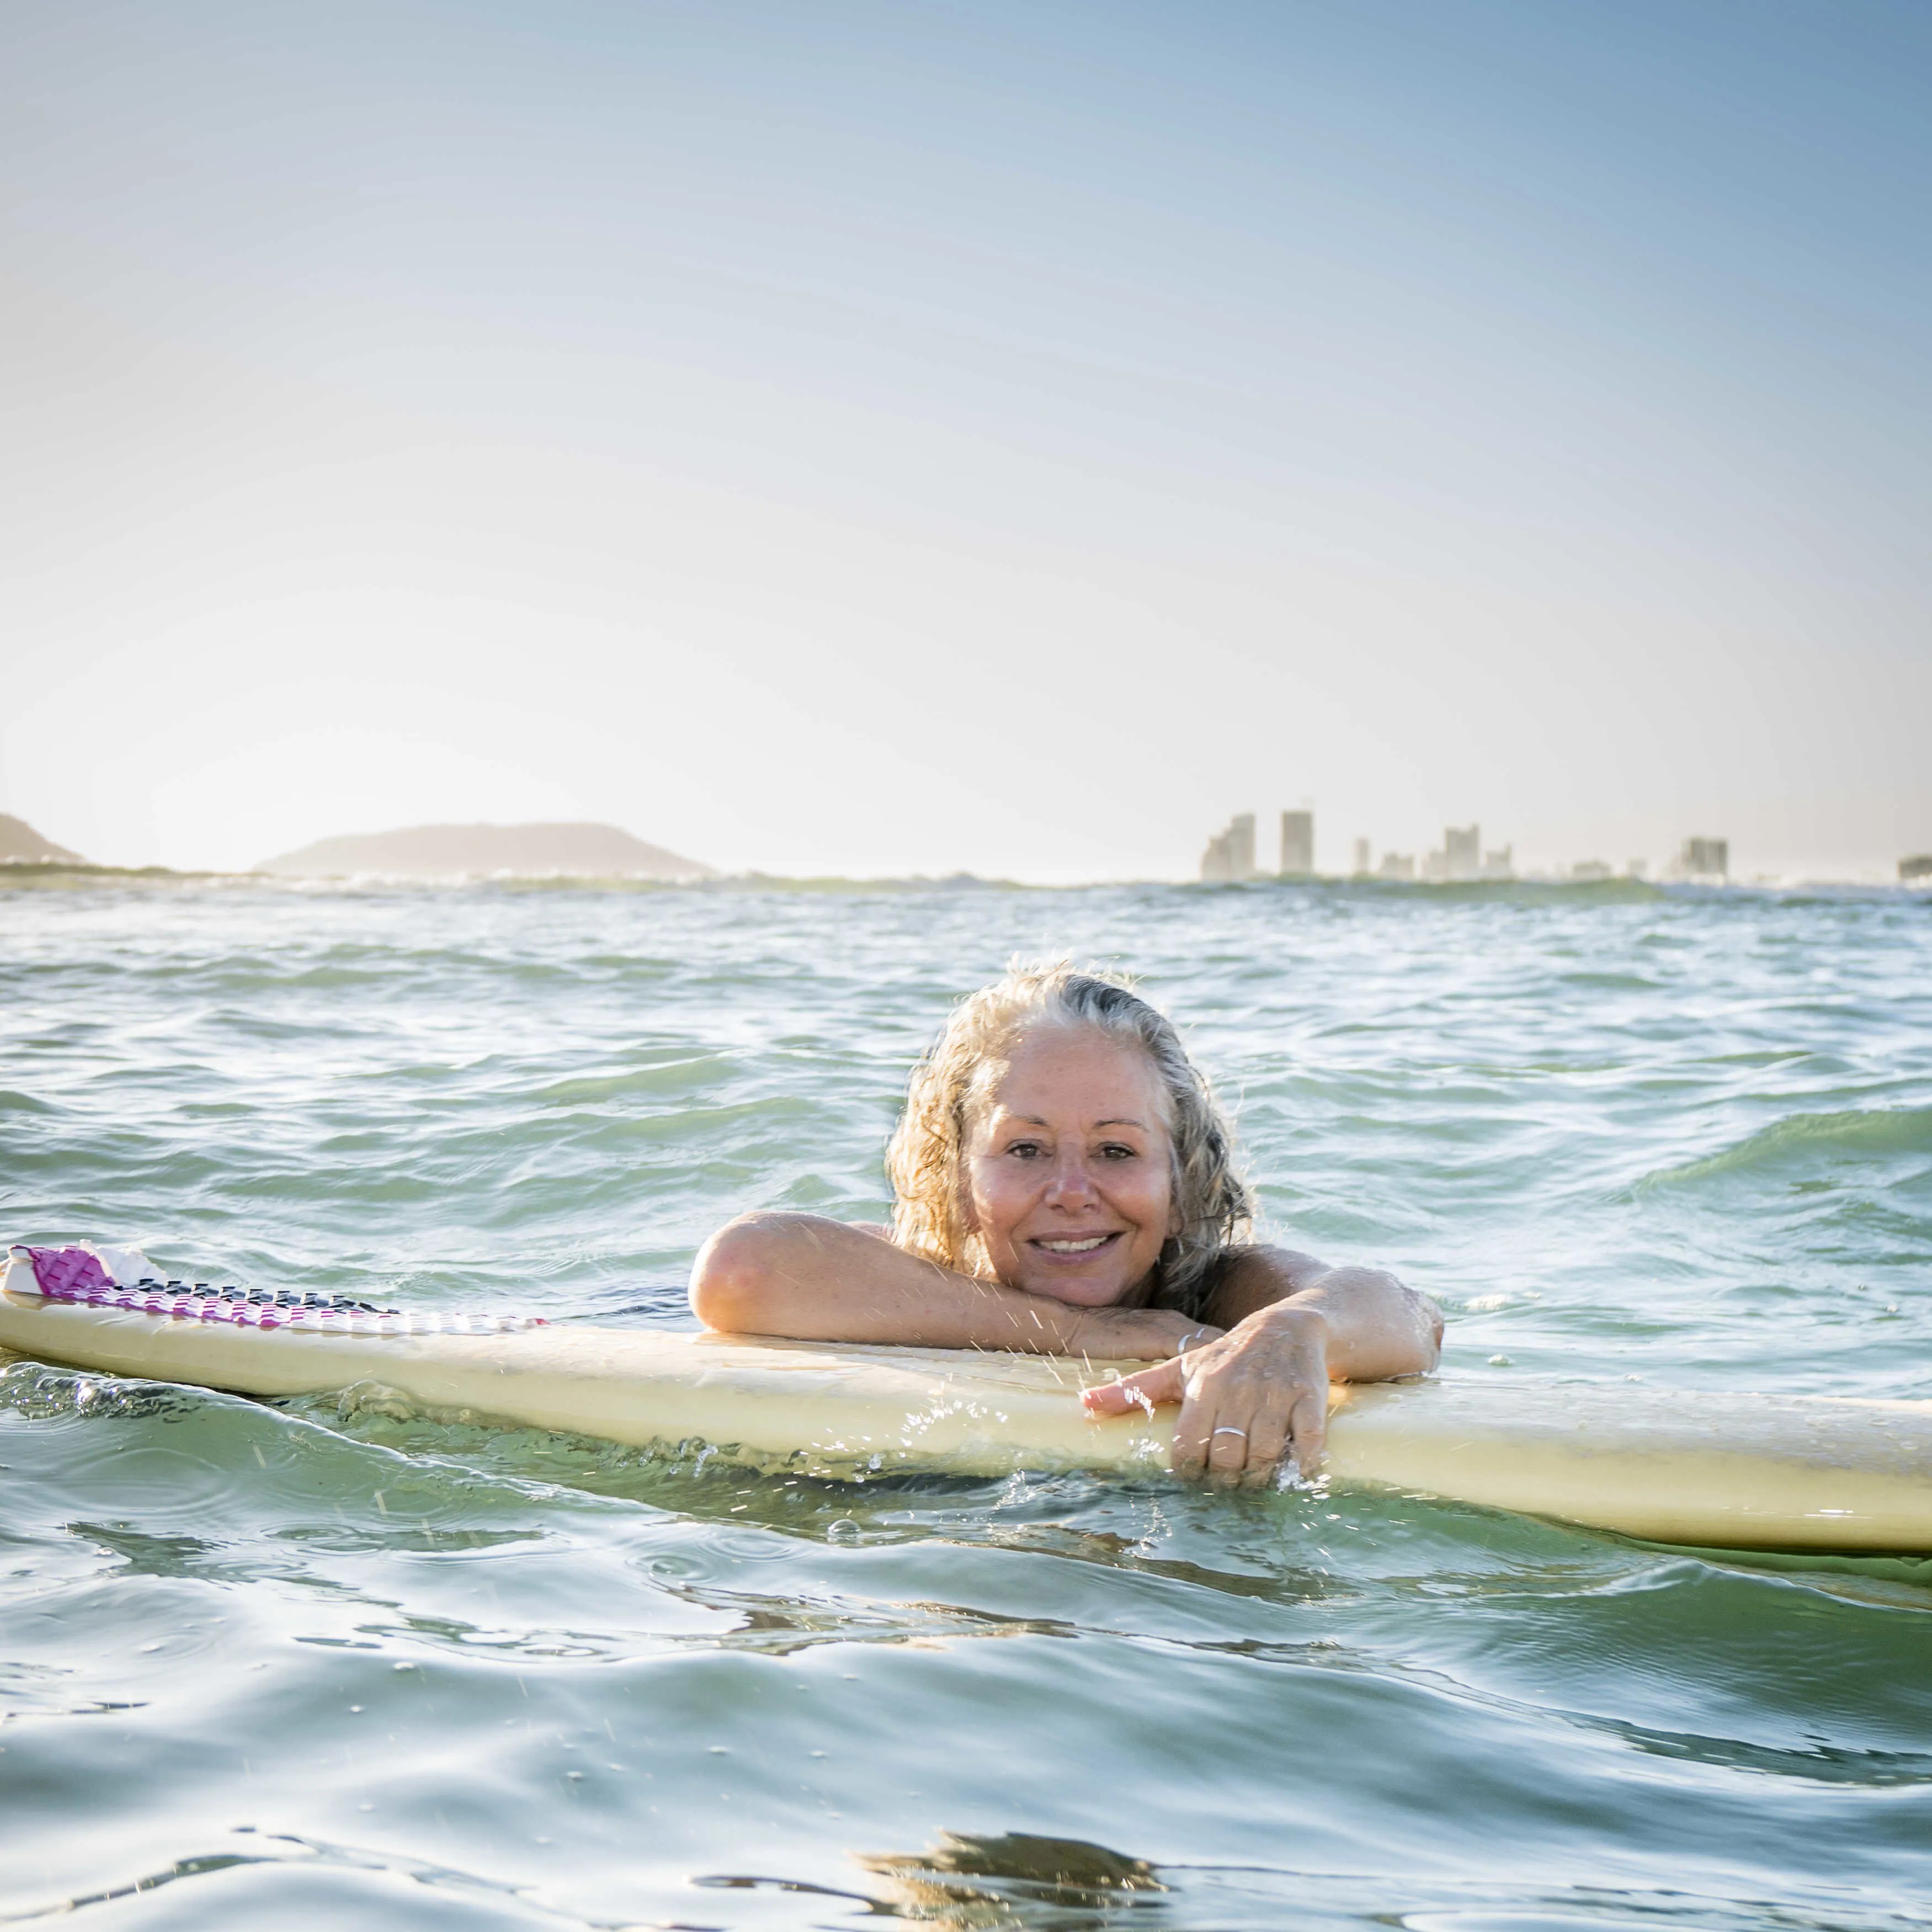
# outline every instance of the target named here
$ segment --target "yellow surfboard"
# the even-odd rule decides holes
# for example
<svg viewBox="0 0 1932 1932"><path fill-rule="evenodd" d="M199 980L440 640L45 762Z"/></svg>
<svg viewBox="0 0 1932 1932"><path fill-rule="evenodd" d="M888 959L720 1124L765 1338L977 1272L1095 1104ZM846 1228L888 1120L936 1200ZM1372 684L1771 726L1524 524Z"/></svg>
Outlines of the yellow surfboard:
<svg viewBox="0 0 1932 1932"><path fill-rule="evenodd" d="M55 1364L268 1396L376 1386L427 1411L586 1435L638 1446L710 1448L721 1460L758 1468L843 1478L919 1471L991 1477L1027 1471L1165 1472L1174 1410L1096 1420L1078 1403L1080 1390L1147 1364L549 1324L524 1318L411 1316L316 1298L243 1301L177 1284L58 1295L43 1292L25 1250L16 1250L0 1284L0 1346ZM1932 1552L1932 1402L1658 1390L1623 1384L1527 1381L1497 1385L1436 1382L1338 1387L1332 1397L1327 1473L1331 1479L1537 1514L1655 1540L1724 1547Z"/></svg>

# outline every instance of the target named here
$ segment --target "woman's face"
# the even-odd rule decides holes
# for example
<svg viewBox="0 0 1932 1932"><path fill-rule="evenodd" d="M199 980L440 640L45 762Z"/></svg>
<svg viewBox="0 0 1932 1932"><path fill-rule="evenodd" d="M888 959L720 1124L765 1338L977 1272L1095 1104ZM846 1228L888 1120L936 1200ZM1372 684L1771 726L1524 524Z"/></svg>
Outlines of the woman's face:
<svg viewBox="0 0 1932 1932"><path fill-rule="evenodd" d="M968 1217L998 1278L1010 1286L1081 1306L1120 1304L1150 1276L1166 1240L1178 1230L1173 1203L1170 1141L1158 1078L1141 1049L1089 1028L1046 1028L1025 1037L970 1128L965 1162Z"/></svg>

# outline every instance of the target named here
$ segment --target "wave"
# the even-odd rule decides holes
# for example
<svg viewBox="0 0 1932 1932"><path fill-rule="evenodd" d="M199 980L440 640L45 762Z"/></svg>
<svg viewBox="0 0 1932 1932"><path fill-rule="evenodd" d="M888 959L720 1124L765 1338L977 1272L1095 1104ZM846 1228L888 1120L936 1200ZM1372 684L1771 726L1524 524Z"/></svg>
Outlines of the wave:
<svg viewBox="0 0 1932 1932"><path fill-rule="evenodd" d="M1726 1149L1646 1176L1635 1185L1640 1192L1685 1182L1755 1174L1836 1155L1869 1161L1920 1154L1932 1156L1932 1106L1790 1115L1763 1128Z"/></svg>

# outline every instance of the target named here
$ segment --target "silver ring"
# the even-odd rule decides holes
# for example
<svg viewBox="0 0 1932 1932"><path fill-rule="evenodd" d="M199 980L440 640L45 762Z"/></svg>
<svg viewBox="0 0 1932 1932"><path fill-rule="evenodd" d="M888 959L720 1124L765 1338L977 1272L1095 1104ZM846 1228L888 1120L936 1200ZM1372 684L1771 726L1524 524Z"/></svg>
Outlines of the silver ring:
<svg viewBox="0 0 1932 1932"><path fill-rule="evenodd" d="M1216 1428L1211 1433L1216 1436L1226 1433L1240 1436L1246 1439L1249 1433L1246 1430L1232 1426L1224 1425Z"/></svg>

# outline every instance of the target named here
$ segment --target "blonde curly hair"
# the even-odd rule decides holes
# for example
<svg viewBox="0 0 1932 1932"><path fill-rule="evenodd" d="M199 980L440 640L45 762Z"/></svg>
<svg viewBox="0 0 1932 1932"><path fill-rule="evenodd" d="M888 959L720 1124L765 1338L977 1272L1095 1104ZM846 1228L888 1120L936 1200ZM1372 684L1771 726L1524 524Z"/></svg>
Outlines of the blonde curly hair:
<svg viewBox="0 0 1932 1932"><path fill-rule="evenodd" d="M1181 1229L1164 1244L1156 1269L1159 1300L1194 1314L1210 1288L1213 1266L1226 1248L1247 1236L1253 1212L1251 1194L1237 1172L1233 1132L1204 1078L1191 1061L1172 1022L1114 975L1076 970L1068 961L1031 964L1016 961L1002 980L971 994L956 1006L941 1036L912 1075L906 1106L888 1148L887 1168L896 1193L892 1238L906 1250L962 1273L990 1273L983 1246L968 1223L964 1155L970 1124L1024 1037L1044 1028L1088 1026L1139 1047L1155 1072L1162 1090L1172 1149L1173 1197Z"/></svg>

